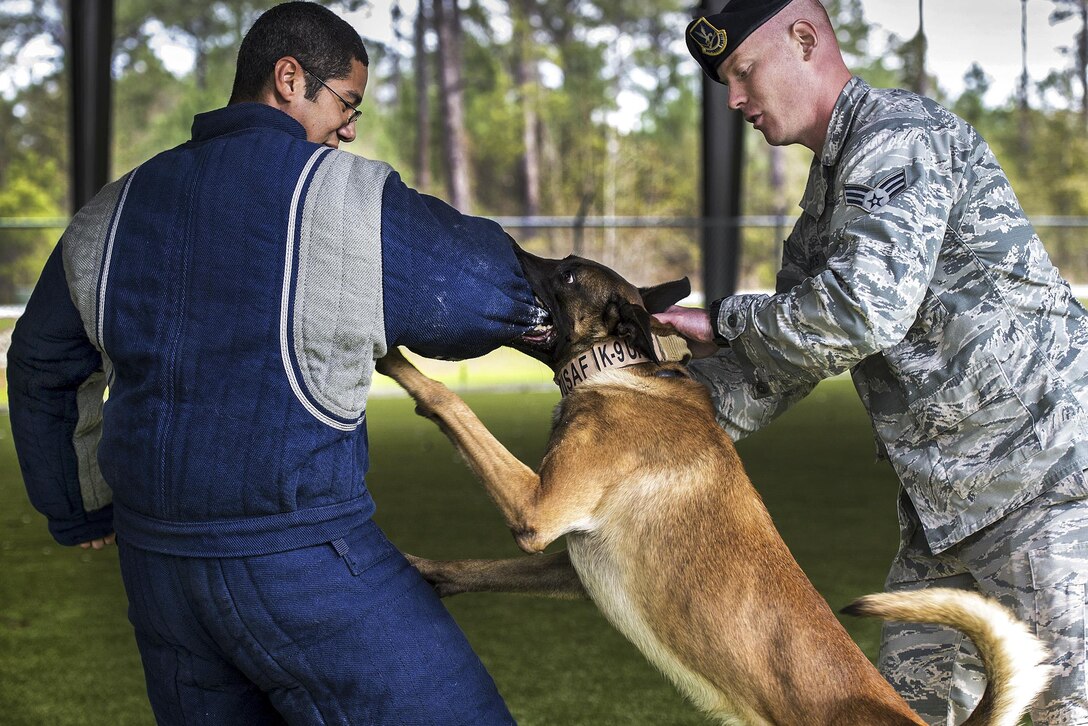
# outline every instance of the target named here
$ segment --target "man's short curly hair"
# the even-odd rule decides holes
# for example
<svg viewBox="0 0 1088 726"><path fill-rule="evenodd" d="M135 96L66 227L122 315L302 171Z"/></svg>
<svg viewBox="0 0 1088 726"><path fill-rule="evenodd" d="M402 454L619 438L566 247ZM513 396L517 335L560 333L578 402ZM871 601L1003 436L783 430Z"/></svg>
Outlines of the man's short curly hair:
<svg viewBox="0 0 1088 726"><path fill-rule="evenodd" d="M271 86L275 64L281 58L292 55L311 73L306 75L305 96L312 101L322 86L310 74L325 79L349 77L353 60L369 65L368 55L357 31L343 19L323 6L310 2L286 2L270 9L260 16L246 34L240 46L230 103L257 101Z"/></svg>

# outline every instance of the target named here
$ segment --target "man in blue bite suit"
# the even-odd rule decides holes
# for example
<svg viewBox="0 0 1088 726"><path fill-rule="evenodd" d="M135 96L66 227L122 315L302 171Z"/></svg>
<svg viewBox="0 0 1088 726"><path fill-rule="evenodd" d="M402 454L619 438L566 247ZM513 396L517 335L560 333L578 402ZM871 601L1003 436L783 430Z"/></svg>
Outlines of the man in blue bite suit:
<svg viewBox="0 0 1088 726"><path fill-rule="evenodd" d="M368 57L357 31L333 13L310 2L280 4L260 17L242 42L229 106L195 117L190 141L150 160L105 188L77 214L49 260L13 337L9 358L10 411L15 444L30 497L60 544L99 548L115 539L152 706L161 724L492 724L513 722L494 684L433 591L370 520L375 507L363 481L368 462L365 408L375 360L399 344L432 356L471 357L490 351L528 330L541 316L503 229L408 189L388 165L339 151L339 143L353 141L367 79Z"/></svg>

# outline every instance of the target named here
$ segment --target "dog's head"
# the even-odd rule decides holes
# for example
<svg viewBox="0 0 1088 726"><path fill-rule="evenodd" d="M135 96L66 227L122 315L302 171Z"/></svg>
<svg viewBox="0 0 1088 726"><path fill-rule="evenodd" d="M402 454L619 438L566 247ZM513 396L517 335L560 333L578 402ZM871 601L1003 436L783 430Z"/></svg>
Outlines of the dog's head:
<svg viewBox="0 0 1088 726"><path fill-rule="evenodd" d="M541 304L551 318L510 345L552 366L600 341L617 337L622 338L654 360L658 359L652 340L651 314L661 311L690 294L690 284L687 278L639 289L614 271L596 262L571 255L561 260L542 258L518 249L517 253L529 283Z"/></svg>

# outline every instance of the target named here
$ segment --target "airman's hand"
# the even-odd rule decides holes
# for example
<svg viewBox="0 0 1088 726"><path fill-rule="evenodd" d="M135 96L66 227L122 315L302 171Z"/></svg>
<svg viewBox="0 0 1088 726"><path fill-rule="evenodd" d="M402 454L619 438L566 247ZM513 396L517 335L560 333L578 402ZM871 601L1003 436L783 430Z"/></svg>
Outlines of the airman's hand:
<svg viewBox="0 0 1088 726"><path fill-rule="evenodd" d="M116 539L115 533L111 533L103 538L96 539L86 542L80 543L79 547L83 549L89 549L100 550L107 546L115 543Z"/></svg>
<svg viewBox="0 0 1088 726"><path fill-rule="evenodd" d="M682 307L673 305L664 311L653 316L659 322L672 325L688 342L693 358L703 358L711 356L718 350L718 346L713 342L713 332L707 312L703 309Z"/></svg>

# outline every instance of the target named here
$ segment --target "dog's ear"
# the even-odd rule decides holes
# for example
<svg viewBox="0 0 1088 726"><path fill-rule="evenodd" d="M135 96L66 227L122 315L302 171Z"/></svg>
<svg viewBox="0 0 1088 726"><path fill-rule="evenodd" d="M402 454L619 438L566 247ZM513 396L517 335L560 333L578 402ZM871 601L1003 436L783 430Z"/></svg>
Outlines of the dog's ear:
<svg viewBox="0 0 1088 726"><path fill-rule="evenodd" d="M656 363L661 363L654 348L651 327L651 317L649 312L641 306L625 301L617 301L617 309L618 321L615 328L616 334L628 341L631 345L640 350Z"/></svg>
<svg viewBox="0 0 1088 726"><path fill-rule="evenodd" d="M685 276L684 278L649 287L639 288L639 292L642 297L645 308L650 314L662 312L689 295L691 291L690 280Z"/></svg>

